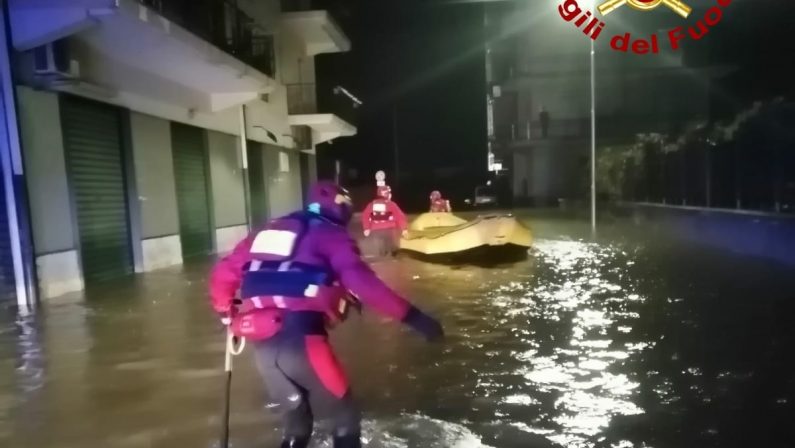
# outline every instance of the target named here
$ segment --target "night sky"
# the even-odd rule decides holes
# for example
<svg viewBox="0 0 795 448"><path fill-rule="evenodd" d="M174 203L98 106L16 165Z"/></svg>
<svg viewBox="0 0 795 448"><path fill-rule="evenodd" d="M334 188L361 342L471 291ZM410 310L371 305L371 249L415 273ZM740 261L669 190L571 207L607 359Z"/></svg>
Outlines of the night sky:
<svg viewBox="0 0 795 448"><path fill-rule="evenodd" d="M395 194L400 201L425 205L428 191L438 188L459 201L486 178L486 97L483 22L483 3L456 0L317 0L318 5L330 10L352 41L353 50L345 54L322 55L317 57L318 93L321 106L329 100L334 85L343 85L364 102L356 120L358 136L338 139L331 145L319 145L319 172L324 178L333 175L332 158L343 160L345 186L372 185L374 172L380 168L386 171L394 188L393 113L397 110L397 134L400 151L401 183ZM792 96L795 73L795 41L790 34L795 17L795 0L734 1L731 11L720 26L688 53L688 65L725 64L734 67L733 73L715 82L711 115L715 119L731 117L755 99L767 99L779 95ZM711 5L714 0L699 0L696 4Z"/></svg>
<svg viewBox="0 0 795 448"><path fill-rule="evenodd" d="M414 196L428 188L454 188L454 184L467 191L474 189L478 176L486 175L486 155L485 65L483 41L483 6L479 4L446 4L430 0L356 0L329 7L352 41L354 49L350 53L319 56L317 66L321 107L334 83L342 84L363 101L365 105L358 110L358 133L357 137L340 139L319 149L321 159L331 155L342 159L346 167L355 169L359 176L345 179L349 185L372 184L374 171L381 168L389 173L391 183L395 183L393 172L394 159L393 142L395 113L402 178L400 183L419 191ZM321 174L329 174L330 166L320 166ZM472 179L466 186L460 186L462 178ZM426 201L426 192L419 196Z"/></svg>

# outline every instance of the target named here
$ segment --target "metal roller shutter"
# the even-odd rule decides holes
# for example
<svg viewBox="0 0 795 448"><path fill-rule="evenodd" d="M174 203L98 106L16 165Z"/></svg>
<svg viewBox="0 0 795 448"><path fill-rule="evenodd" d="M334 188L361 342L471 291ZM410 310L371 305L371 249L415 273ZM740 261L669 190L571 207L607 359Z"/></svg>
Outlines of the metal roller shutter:
<svg viewBox="0 0 795 448"><path fill-rule="evenodd" d="M70 181L77 218L83 274L87 285L99 281L131 274L134 270L130 245L130 234L126 195L121 136L121 112L115 107L71 96L62 96L61 109L64 144Z"/></svg>
<svg viewBox="0 0 795 448"><path fill-rule="evenodd" d="M262 153L262 144L254 141L247 142L248 154L248 168L251 206L252 226L257 227L263 225L267 220L267 198Z"/></svg>
<svg viewBox="0 0 795 448"><path fill-rule="evenodd" d="M206 256L212 252L212 238L208 188L207 163L204 131L198 128L178 123L172 123L172 148L174 160L175 180L176 185L181 244L184 259L200 256Z"/></svg>
<svg viewBox="0 0 795 448"><path fill-rule="evenodd" d="M0 302L7 304L16 304L16 288L12 252L10 242L5 195L5 186L1 175L0 178Z"/></svg>

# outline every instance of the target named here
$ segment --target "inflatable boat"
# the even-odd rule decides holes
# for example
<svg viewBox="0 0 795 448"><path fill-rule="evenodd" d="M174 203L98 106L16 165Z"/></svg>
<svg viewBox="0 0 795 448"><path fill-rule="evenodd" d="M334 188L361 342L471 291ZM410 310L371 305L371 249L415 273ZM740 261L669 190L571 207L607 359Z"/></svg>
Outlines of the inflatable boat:
<svg viewBox="0 0 795 448"><path fill-rule="evenodd" d="M400 240L400 249L420 258L443 261L464 261L488 263L492 261L506 261L526 258L528 250L532 244L532 232L511 215L495 215L481 216L469 222L450 213L425 213L416 218L410 225L408 234Z"/></svg>

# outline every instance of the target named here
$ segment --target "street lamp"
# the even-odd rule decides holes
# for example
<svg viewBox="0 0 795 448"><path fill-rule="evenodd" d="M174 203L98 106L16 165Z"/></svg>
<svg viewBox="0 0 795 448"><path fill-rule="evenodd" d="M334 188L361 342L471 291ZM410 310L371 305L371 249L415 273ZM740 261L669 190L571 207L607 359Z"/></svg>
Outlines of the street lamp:
<svg viewBox="0 0 795 448"><path fill-rule="evenodd" d="M595 235L596 231L596 109L595 68L595 44L592 39L590 45L590 82L591 104L591 185L591 226L592 234Z"/></svg>

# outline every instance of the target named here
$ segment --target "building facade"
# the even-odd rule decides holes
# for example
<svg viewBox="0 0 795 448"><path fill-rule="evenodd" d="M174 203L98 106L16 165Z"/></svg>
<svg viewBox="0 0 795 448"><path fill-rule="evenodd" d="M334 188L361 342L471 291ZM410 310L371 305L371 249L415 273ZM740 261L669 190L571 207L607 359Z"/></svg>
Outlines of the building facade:
<svg viewBox="0 0 795 448"><path fill-rule="evenodd" d="M11 0L4 18L10 32L9 72L3 79L6 132L3 144L5 215L0 218L0 256L9 261L0 274L5 299L21 304L60 296L112 278L178 265L190 259L228 251L254 225L299 207L307 186L316 177L315 144L357 134L353 119L345 111L319 110L316 99L314 56L349 51L350 41L328 11L314 8L310 1L235 0Z"/></svg>
<svg viewBox="0 0 795 448"><path fill-rule="evenodd" d="M558 200L584 198L588 195L591 135L590 40L578 29L560 18L557 2L497 2L486 8L488 41L487 58L490 151L496 164L508 173L515 201L539 205L557 204ZM728 72L728 68L692 64L687 51L642 56L613 51L609 46L610 35L606 34L596 42L595 54L597 149L632 142L638 133L674 133L688 122L709 117L711 80ZM610 14L612 29L621 27L634 36L644 36L680 25L678 16L671 14L639 14L630 8Z"/></svg>

